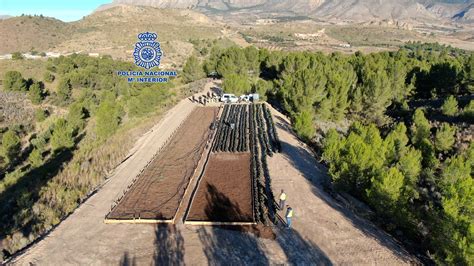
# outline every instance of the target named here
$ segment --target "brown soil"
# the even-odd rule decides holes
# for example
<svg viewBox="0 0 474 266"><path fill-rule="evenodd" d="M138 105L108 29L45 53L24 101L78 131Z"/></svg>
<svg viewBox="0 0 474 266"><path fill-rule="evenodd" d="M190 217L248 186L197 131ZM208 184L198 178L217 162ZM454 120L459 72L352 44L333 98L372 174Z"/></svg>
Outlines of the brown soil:
<svg viewBox="0 0 474 266"><path fill-rule="evenodd" d="M128 219L132 218L153 219L172 219L174 216L188 184L200 159L207 142L210 136L210 125L215 119L217 108L196 108L177 131L163 151L156 156L119 203L109 214L106 218L113 219Z"/></svg>
<svg viewBox="0 0 474 266"><path fill-rule="evenodd" d="M253 222L251 183L250 166L250 153L214 153L211 154L203 176L196 194L193 200L187 219L193 221L233 222Z"/></svg>

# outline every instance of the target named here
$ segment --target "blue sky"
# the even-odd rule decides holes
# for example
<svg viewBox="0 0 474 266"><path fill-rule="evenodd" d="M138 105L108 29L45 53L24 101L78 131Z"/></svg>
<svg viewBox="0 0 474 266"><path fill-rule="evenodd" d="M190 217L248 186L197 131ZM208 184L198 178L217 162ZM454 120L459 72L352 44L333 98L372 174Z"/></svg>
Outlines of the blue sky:
<svg viewBox="0 0 474 266"><path fill-rule="evenodd" d="M89 14L100 5L112 2L112 0L44 0L46 1L38 0L0 0L0 15L18 16L22 14L27 14L36 15L42 14L45 16L53 17L68 22L78 20Z"/></svg>

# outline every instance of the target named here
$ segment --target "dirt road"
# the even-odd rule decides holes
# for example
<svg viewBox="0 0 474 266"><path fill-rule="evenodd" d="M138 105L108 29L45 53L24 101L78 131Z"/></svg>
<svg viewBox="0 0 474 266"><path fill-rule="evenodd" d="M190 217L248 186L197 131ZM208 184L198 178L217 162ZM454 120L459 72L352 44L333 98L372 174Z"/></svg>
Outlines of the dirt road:
<svg viewBox="0 0 474 266"><path fill-rule="evenodd" d="M409 263L403 250L396 245L392 239L375 228L367 221L359 219L341 207L322 191L317 183L325 174L318 165L314 158L287 129L288 125L279 113L275 119L279 135L283 143L283 153L274 155L269 161L275 195L284 187L288 195L288 202L295 209L294 230L276 229L277 236L276 240L256 238L252 235L235 230L179 224L175 226L159 226L140 224L104 224L103 220L118 192L127 186L128 179L140 170L152 156L166 136L194 107L189 101L183 101L170 111L169 115L139 142L132 152L133 156L118 168L101 190L87 201L62 223L47 237L10 262L14 264L25 265L32 263L38 265L115 265L142 264L175 265L219 265L223 264L250 265L285 264L308 265L308 264L397 265Z"/></svg>

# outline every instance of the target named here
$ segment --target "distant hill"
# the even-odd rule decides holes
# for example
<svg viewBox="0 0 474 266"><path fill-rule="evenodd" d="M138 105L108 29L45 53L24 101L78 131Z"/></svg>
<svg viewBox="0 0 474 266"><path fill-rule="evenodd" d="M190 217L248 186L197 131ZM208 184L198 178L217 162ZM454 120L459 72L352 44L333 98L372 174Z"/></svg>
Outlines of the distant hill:
<svg viewBox="0 0 474 266"><path fill-rule="evenodd" d="M11 18L11 16L7 15L0 15L0 20L5 19Z"/></svg>
<svg viewBox="0 0 474 266"><path fill-rule="evenodd" d="M109 54L116 58L130 58L130 54L137 39L136 33L147 31L159 32L158 38L166 55L163 59L162 64L181 63L193 50L193 46L188 40L202 38L215 39L221 36L220 30L222 25L216 23L203 14L191 10L146 8L135 6L117 6L109 9L94 13L78 21L66 23L52 18L33 16L16 17L0 21L0 55L18 51L22 52L37 51L54 51L63 54L75 52Z"/></svg>
<svg viewBox="0 0 474 266"><path fill-rule="evenodd" d="M68 38L70 32L74 31L74 26L53 18L34 16L21 16L0 20L0 54L8 53L16 51L30 51L34 50L39 51L43 51L54 47Z"/></svg>
<svg viewBox="0 0 474 266"><path fill-rule="evenodd" d="M446 21L471 22L474 20L474 0L395 0L277 0L114 0L112 4L104 5L99 9L103 9L120 4L150 6L162 8L176 8L197 9L212 12L233 12L244 11L250 14L253 13L266 14L278 12L287 14L302 15L325 20L353 21L357 22L389 19L396 20L419 21L426 21L430 22L442 20Z"/></svg>

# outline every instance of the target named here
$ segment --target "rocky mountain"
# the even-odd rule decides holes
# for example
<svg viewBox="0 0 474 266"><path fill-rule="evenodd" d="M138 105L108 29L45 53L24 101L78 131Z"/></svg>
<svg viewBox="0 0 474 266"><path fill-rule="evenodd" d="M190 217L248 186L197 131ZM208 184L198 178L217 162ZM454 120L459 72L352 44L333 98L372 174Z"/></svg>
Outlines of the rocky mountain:
<svg viewBox="0 0 474 266"><path fill-rule="evenodd" d="M302 15L326 20L365 21L390 19L395 20L426 21L433 21L440 20L449 21L470 22L474 22L474 0L359 0L114 0L112 4L103 6L99 9L104 9L113 6L123 4L132 5L151 6L161 8L177 8L196 9L211 12L246 12L255 14L276 13L280 12L286 14L291 13L295 15Z"/></svg>

